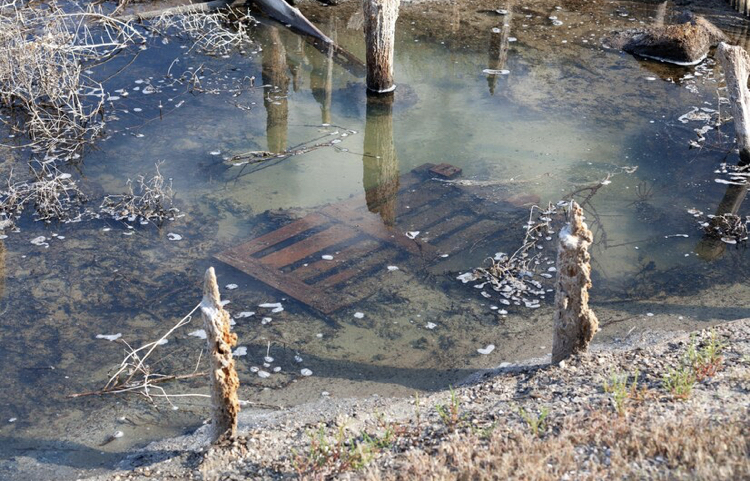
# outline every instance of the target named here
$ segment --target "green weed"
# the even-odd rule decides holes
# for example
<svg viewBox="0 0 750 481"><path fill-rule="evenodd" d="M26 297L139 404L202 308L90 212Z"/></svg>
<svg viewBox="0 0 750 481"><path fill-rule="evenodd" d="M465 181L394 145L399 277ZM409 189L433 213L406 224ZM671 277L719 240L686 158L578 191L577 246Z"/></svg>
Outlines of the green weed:
<svg viewBox="0 0 750 481"><path fill-rule="evenodd" d="M546 430L547 424L546 420L549 413L548 407L543 407L538 415L531 414L523 409L520 405L518 409L521 417L529 427L533 435L537 437Z"/></svg>

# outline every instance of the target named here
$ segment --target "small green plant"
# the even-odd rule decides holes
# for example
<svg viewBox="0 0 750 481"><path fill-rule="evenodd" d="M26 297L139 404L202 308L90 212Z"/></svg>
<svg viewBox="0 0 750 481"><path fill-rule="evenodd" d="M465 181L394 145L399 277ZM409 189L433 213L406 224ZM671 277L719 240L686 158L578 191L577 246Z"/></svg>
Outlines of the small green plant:
<svg viewBox="0 0 750 481"><path fill-rule="evenodd" d="M292 465L300 478L307 474L317 472L333 473L354 470L359 470L366 466L380 448L381 440L364 435L361 442L346 435L344 426L340 426L335 436L330 440L326 434L324 426L320 426L317 431L309 431L310 445L308 452L303 455L293 451Z"/></svg>
<svg viewBox="0 0 750 481"><path fill-rule="evenodd" d="M449 386L450 396L450 402L448 406L442 404L436 405L436 411L445 425L451 430L456 428L462 419L460 412L460 401L454 389Z"/></svg>
<svg viewBox="0 0 750 481"><path fill-rule="evenodd" d="M711 331L709 341L702 347L698 348L698 343L695 335L691 336L690 344L685 355L685 362L690 365L694 371L697 381L701 381L706 378L713 377L722 366L723 358L722 353L725 346L718 340L714 331Z"/></svg>
<svg viewBox="0 0 750 481"><path fill-rule="evenodd" d="M490 425L482 428L480 428L472 424L471 429L472 434L479 437L481 439L489 439L496 428L498 423L499 422L495 421Z"/></svg>
<svg viewBox="0 0 750 481"><path fill-rule="evenodd" d="M520 416L526 423L535 437L539 437L546 429L547 425L546 421L549 411L547 407L543 407L538 415L532 414L523 409L520 405L518 408Z"/></svg>
<svg viewBox="0 0 750 481"><path fill-rule="evenodd" d="M641 389L638 388L639 370L636 370L633 375L632 381L629 383L630 377L626 372L614 372L610 374L609 380L605 381L603 385L603 390L607 393L611 394L615 409L620 416L625 415L625 403L628 398L637 399L642 399L645 388Z"/></svg>
<svg viewBox="0 0 750 481"><path fill-rule="evenodd" d="M675 399L686 400L690 395L696 380L695 372L692 367L684 365L677 369L672 369L663 377L663 385L672 395Z"/></svg>

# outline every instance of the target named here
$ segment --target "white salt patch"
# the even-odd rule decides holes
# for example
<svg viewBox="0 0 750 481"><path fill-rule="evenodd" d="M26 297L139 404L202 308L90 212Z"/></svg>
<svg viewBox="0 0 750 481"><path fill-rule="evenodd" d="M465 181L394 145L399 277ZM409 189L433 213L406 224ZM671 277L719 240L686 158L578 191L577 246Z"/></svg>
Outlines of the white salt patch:
<svg viewBox="0 0 750 481"><path fill-rule="evenodd" d="M206 339L207 337L206 331L202 329L198 329L187 334L191 336L197 337L201 339Z"/></svg>
<svg viewBox="0 0 750 481"><path fill-rule="evenodd" d="M653 313L649 312L645 314L647 315L645 316L652 317L655 315Z"/></svg>
<svg viewBox="0 0 750 481"><path fill-rule="evenodd" d="M333 256L329 255L323 255L320 257L324 260L333 260Z"/></svg>
<svg viewBox="0 0 750 481"><path fill-rule="evenodd" d="M227 305L231 303L231 300L223 300L219 302L222 307Z"/></svg>
<svg viewBox="0 0 750 481"><path fill-rule="evenodd" d="M259 368L255 366L254 366L250 368L250 371L256 373L259 371Z"/></svg>
<svg viewBox="0 0 750 481"><path fill-rule="evenodd" d="M236 284L228 284L224 287L229 290L233 290L238 288L238 285Z"/></svg>
<svg viewBox="0 0 750 481"><path fill-rule="evenodd" d="M48 246L48 244L44 241L46 241L46 237L44 236L40 236L31 240L30 243L37 246Z"/></svg>
<svg viewBox="0 0 750 481"><path fill-rule="evenodd" d="M233 356L238 357L247 355L247 347L243 346L239 346L232 352Z"/></svg>
<svg viewBox="0 0 750 481"><path fill-rule="evenodd" d="M221 152L220 150L217 150L209 152L211 154L209 155L217 156L221 154Z"/></svg>
<svg viewBox="0 0 750 481"><path fill-rule="evenodd" d="M364 313L360 312L355 312L354 315L355 318L360 319L364 318Z"/></svg>
<svg viewBox="0 0 750 481"><path fill-rule="evenodd" d="M473 273L474 272L468 272L458 276L457 279L462 281L463 284L476 280L476 278Z"/></svg>
<svg viewBox="0 0 750 481"><path fill-rule="evenodd" d="M262 303L264 304L260 304L259 307L266 308L277 308L282 306L282 304L280 303Z"/></svg>
<svg viewBox="0 0 750 481"><path fill-rule="evenodd" d="M281 371L283 369L279 366L277 366L273 368L273 372L277 373Z"/></svg>
<svg viewBox="0 0 750 481"><path fill-rule="evenodd" d="M481 348L477 349L477 352L484 355L487 355L494 351L496 345L490 344L485 347L486 348Z"/></svg>
<svg viewBox="0 0 750 481"><path fill-rule="evenodd" d="M266 378L270 377L271 374L266 371L260 370L257 373L260 378Z"/></svg>
<svg viewBox="0 0 750 481"><path fill-rule="evenodd" d="M483 69L482 73L490 75L507 75L511 72L510 71L506 69Z"/></svg>
<svg viewBox="0 0 750 481"><path fill-rule="evenodd" d="M113 438L120 438L124 436L124 433L121 431L117 431L113 434Z"/></svg>
<svg viewBox="0 0 750 481"><path fill-rule="evenodd" d="M178 241L182 239L182 236L178 234L174 233L168 233L167 236L169 240L174 241Z"/></svg>
<svg viewBox="0 0 750 481"><path fill-rule="evenodd" d="M399 267L390 265L392 266L387 266L387 270L390 271L398 271L399 269Z"/></svg>
<svg viewBox="0 0 750 481"><path fill-rule="evenodd" d="M299 363L303 362L303 358L301 356L297 355L295 355L294 358L295 362Z"/></svg>
<svg viewBox="0 0 750 481"><path fill-rule="evenodd" d="M100 334L96 335L97 340L98 339L105 339L109 341L114 341L122 337L122 333L116 333L118 334L108 335Z"/></svg>
<svg viewBox="0 0 750 481"><path fill-rule="evenodd" d="M321 333L319 333L315 335L317 336L315 337L319 338L323 338L323 334Z"/></svg>
<svg viewBox="0 0 750 481"><path fill-rule="evenodd" d="M9 419L8 420L9 423L14 423L17 419L18 418L13 417Z"/></svg>
<svg viewBox="0 0 750 481"><path fill-rule="evenodd" d="M437 324L430 322L428 322L425 326L426 328L431 330L436 328L437 326Z"/></svg>
<svg viewBox="0 0 750 481"><path fill-rule="evenodd" d="M239 319L241 318L245 318L253 316L255 313L256 312L247 311L243 311L236 315L235 317Z"/></svg>
<svg viewBox="0 0 750 481"><path fill-rule="evenodd" d="M409 239L415 239L420 233L420 231L410 231L405 234Z"/></svg>
<svg viewBox="0 0 750 481"><path fill-rule="evenodd" d="M312 375L314 373L309 369L305 368L300 371L300 372L302 376L306 376L307 377Z"/></svg>
<svg viewBox="0 0 750 481"><path fill-rule="evenodd" d="M268 363L272 363L274 360L274 358L270 356L265 356L264 359L265 362Z"/></svg>
<svg viewBox="0 0 750 481"><path fill-rule="evenodd" d="M268 317L264 317L261 322L263 326L271 322L272 320L272 318Z"/></svg>

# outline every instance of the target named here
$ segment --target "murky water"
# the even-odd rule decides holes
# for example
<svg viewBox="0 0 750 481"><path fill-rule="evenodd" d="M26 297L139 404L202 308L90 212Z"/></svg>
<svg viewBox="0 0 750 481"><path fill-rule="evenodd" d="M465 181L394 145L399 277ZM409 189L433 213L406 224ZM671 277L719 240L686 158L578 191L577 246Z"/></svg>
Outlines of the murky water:
<svg viewBox="0 0 750 481"><path fill-rule="evenodd" d="M292 33L267 20L253 29L254 46L221 59L187 49L188 41L154 36L145 51L126 52L95 71L102 78L123 69L105 84L114 99L107 134L72 172L93 197L125 191L125 179L151 174L157 161L163 174L172 179L182 216L159 229L150 224L131 229L111 220L47 226L27 220L1 241L0 367L6 378L0 401L0 478L38 463L51 469L108 467L128 447L197 427L208 414L205 398L195 397L154 398L158 409L138 394L67 398L70 394L100 389L126 353L122 344L95 337L119 333L132 346L156 340L199 302L203 270L215 265L221 285L237 284L223 293L246 355L238 358L242 399L285 405L331 396L402 395L445 387L478 369L549 353L551 344L550 294L538 309L502 305L455 278L500 251L511 252L520 245L530 204L555 202L579 190L601 185L585 207L595 235L592 301L603 327L598 340L610 341L652 329L687 328L750 316L746 279L750 269L748 250L705 239L689 208L713 214L721 205L740 204L747 189L715 182L720 162L737 163L731 123L707 132L698 149L688 145L716 111L728 114L717 95L720 78L712 59L692 68L672 67L601 49L599 39L610 28L655 21L657 4L613 2L600 5L535 2L533 8L508 7L512 14L498 17L479 1L459 7L453 4L409 5L402 9L397 46L396 76L399 84L392 109L368 103L361 79ZM379 223L405 233L422 216L434 216L433 226L460 215L492 220L499 228L445 234L463 247L438 262L418 262L405 255L384 253L371 268L353 279L357 287L323 290L334 300L343 290L373 289L372 295L325 316L212 256L325 207L351 198L350 205L371 211ZM186 374L195 370L204 341L187 333L202 327L197 318L159 347L151 365L155 373ZM306 6L310 18L354 55L364 58L360 15L352 3L333 8ZM451 186L427 179L410 191L403 179L424 163L459 166L470 185ZM297 156L235 166L227 159L248 151L277 151L314 146ZM436 189L457 189L456 202L431 201L412 216L408 202ZM163 387L171 394L206 394L206 380L199 378ZM695 120L679 119L696 107L708 115ZM189 85L173 81L186 71L199 81ZM49 248L29 243L41 234L49 238ZM282 302L282 313L258 305ZM477 352L491 343L497 348L486 356ZM554 242L543 245L553 260ZM124 437L105 443L119 429ZM295 266L320 259L301 258ZM272 374L260 379L258 369Z"/></svg>

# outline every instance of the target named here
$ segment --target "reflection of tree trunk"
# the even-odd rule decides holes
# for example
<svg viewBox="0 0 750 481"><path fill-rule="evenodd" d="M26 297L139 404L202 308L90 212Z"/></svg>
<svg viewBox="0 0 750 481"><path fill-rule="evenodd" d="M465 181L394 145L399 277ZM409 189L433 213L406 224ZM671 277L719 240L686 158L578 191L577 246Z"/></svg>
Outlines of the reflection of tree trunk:
<svg viewBox="0 0 750 481"><path fill-rule="evenodd" d="M715 215L720 216L728 213L737 215L741 205L747 194L749 185L729 185L722 200L717 209ZM711 260L716 259L724 253L727 244L714 236L706 234L697 245L695 251L698 256L705 260Z"/></svg>
<svg viewBox="0 0 750 481"><path fill-rule="evenodd" d="M654 26L659 27L664 25L665 21L667 6L667 1L664 1L657 6L654 18Z"/></svg>
<svg viewBox="0 0 750 481"><path fill-rule="evenodd" d="M290 81L287 68L286 52L279 33L278 29L272 26L263 25L260 38L264 38L262 56L262 81L264 86L264 105L267 115L267 149L272 152L284 152L287 148L288 108L287 95Z"/></svg>
<svg viewBox="0 0 750 481"><path fill-rule="evenodd" d="M325 58L316 52L311 55L311 63L313 67L310 76L311 87L313 96L320 105L322 119L322 123L331 123L331 112L333 77L334 55L335 47L332 43L328 48ZM332 36L335 42L335 34L336 28L333 17L331 20L331 28Z"/></svg>
<svg viewBox="0 0 750 481"><path fill-rule="evenodd" d="M511 1L507 7L508 14L504 15L502 27L492 29L490 34L489 51L489 57L488 68L491 70L500 70L504 68L506 63L509 45L510 28L511 24L513 3ZM488 74L487 78L490 94L494 95L498 78L498 74Z"/></svg>
<svg viewBox="0 0 750 481"><path fill-rule="evenodd" d="M364 142L363 168L364 166L363 181L367 205L370 212L378 213L386 225L391 226L395 224L397 200L397 195L399 187L399 167L393 137L392 105L393 97L376 98L368 96Z"/></svg>

